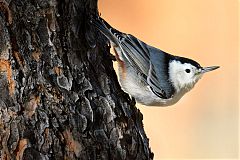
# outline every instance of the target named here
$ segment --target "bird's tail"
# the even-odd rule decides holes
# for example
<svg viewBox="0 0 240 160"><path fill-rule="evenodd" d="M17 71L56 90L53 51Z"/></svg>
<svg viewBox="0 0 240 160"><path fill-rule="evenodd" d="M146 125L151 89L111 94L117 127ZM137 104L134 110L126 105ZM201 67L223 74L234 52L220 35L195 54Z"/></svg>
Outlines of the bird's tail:
<svg viewBox="0 0 240 160"><path fill-rule="evenodd" d="M90 22L92 24L102 33L112 42L117 45L119 45L119 43L117 37L114 35L118 34L122 34L122 33L118 31L109 25L105 20L98 16L92 16Z"/></svg>

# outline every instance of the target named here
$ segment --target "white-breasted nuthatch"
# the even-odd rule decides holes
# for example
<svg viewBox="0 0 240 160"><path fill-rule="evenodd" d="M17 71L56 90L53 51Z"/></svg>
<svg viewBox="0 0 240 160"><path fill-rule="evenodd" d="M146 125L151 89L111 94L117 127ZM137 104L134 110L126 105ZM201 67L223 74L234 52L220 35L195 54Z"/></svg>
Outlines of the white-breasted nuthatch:
<svg viewBox="0 0 240 160"><path fill-rule="evenodd" d="M202 76L205 73L219 68L219 66L201 67L196 61L186 58L172 55L149 45L129 34L123 33L111 27L106 21L99 17L92 17L90 22L99 30L110 40L111 44L115 51L117 60L119 65L119 75L120 83L124 91L125 91L135 98L137 102L141 103L145 105L154 106L167 106L172 105L179 101L186 92L190 91Z"/></svg>

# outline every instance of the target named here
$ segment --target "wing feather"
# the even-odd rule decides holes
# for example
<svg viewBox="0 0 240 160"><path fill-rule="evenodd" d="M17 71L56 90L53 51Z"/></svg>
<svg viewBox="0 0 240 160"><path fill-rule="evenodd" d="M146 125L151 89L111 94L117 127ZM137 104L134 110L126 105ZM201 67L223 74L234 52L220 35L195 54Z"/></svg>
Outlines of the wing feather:
<svg viewBox="0 0 240 160"><path fill-rule="evenodd" d="M123 54L132 66L142 73L143 74L145 78L145 82L149 85L151 89L158 97L168 99L166 98L170 98L173 95L174 91L173 87L170 82L169 80L168 73L168 62L170 55L156 48L150 46L130 35L128 35L121 39L120 45L122 46Z"/></svg>

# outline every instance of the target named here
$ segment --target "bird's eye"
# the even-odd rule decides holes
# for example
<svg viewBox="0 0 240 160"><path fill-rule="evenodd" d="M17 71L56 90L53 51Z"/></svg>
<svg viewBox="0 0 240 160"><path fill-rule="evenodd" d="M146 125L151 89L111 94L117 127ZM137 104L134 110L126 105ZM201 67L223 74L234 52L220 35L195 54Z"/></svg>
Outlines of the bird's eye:
<svg viewBox="0 0 240 160"><path fill-rule="evenodd" d="M186 73L190 73L190 69L186 69L186 71L185 69Z"/></svg>

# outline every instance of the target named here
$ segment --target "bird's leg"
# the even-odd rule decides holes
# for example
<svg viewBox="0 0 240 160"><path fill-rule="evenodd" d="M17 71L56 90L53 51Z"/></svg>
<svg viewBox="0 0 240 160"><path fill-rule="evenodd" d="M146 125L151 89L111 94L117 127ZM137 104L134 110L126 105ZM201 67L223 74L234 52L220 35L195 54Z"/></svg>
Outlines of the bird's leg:
<svg viewBox="0 0 240 160"><path fill-rule="evenodd" d="M109 56L112 61L117 61L116 57L112 54L109 55Z"/></svg>

